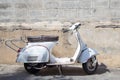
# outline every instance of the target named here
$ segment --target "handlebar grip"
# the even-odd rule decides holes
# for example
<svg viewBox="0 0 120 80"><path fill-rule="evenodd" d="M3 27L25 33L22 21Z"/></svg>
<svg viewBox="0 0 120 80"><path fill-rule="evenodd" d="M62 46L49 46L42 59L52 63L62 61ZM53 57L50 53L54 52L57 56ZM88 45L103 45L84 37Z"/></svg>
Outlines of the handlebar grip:
<svg viewBox="0 0 120 80"><path fill-rule="evenodd" d="M81 26L81 24L77 25L80 26Z"/></svg>
<svg viewBox="0 0 120 80"><path fill-rule="evenodd" d="M81 24L77 24L79 25L76 25L76 29L80 27L78 26L81 26Z"/></svg>

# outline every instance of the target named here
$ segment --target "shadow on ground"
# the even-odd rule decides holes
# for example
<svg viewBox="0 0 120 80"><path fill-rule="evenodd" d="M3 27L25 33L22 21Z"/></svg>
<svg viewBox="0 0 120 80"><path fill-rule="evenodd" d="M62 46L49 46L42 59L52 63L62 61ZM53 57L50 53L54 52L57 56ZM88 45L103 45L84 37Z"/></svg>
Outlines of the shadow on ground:
<svg viewBox="0 0 120 80"><path fill-rule="evenodd" d="M107 72L111 72L110 71L104 63L101 63L98 67L98 68L96 72L96 74L102 74Z"/></svg>
<svg viewBox="0 0 120 80"><path fill-rule="evenodd" d="M56 77L54 76L59 75L58 69L56 67L50 68L49 68L42 70L37 74L33 75L26 72L23 67L22 67L15 71L17 72L13 73L0 74L0 80L74 80L69 76L88 76L83 70L81 67L73 67L69 66L71 67L63 67L62 70L63 68L63 73L64 77ZM110 72L106 65L102 63L103 64L100 64L98 68L96 73L94 74L103 74L107 72ZM69 78L66 78L66 76L68 76L70 77Z"/></svg>
<svg viewBox="0 0 120 80"><path fill-rule="evenodd" d="M68 76L86 76L87 75L82 68L83 67L73 67L69 66L71 67L62 67L62 69L63 75ZM51 75L49 76L55 75L59 75L59 71L57 67L53 67L55 68L51 68L45 69L41 71L37 74L35 75L38 76L36 75L47 76ZM95 74L102 74L107 72L111 72L110 71L105 64L101 63L98 67L98 68Z"/></svg>

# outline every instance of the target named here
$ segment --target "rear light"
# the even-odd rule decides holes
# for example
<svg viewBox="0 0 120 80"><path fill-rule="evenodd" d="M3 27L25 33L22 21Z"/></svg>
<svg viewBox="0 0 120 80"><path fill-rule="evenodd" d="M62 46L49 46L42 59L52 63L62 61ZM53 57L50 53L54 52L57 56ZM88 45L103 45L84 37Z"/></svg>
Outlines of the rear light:
<svg viewBox="0 0 120 80"><path fill-rule="evenodd" d="M17 52L19 53L20 52L22 48L19 48Z"/></svg>

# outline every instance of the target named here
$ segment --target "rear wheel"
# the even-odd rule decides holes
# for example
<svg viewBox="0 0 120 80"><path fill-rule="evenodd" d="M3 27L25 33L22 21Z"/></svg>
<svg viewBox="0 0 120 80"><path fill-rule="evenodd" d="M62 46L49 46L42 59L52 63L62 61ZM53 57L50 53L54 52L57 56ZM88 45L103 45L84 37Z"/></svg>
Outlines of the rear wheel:
<svg viewBox="0 0 120 80"><path fill-rule="evenodd" d="M27 72L31 74L35 74L39 72L41 70L39 69L45 66L44 64L36 63L24 63L24 67Z"/></svg>
<svg viewBox="0 0 120 80"><path fill-rule="evenodd" d="M89 58L87 62L82 64L83 68L86 73L90 75L90 74L94 74L96 72L98 65L98 63L96 59L96 56L91 57L90 60Z"/></svg>

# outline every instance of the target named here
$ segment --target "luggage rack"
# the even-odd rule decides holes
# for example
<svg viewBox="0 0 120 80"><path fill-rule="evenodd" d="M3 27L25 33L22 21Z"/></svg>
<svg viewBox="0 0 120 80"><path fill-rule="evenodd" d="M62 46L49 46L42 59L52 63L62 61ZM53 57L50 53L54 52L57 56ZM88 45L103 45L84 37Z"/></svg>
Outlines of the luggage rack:
<svg viewBox="0 0 120 80"><path fill-rule="evenodd" d="M22 39L22 37L19 39L13 39L7 40L5 41L5 45L16 52L17 52L19 51L15 49L17 48L20 49L22 48L20 47L19 46L15 44L15 42L19 42L28 43L26 41Z"/></svg>
<svg viewBox="0 0 120 80"><path fill-rule="evenodd" d="M59 37L58 36L54 36L48 35L50 36L44 35L40 35L42 36L31 36L25 37L25 38L24 40L22 36L20 39L13 39L7 40L5 41L5 45L16 52L18 52L18 49L21 49L21 47L20 47L14 43L17 42L21 42L25 43L32 42L32 43L37 42L47 42L54 41L58 41ZM26 40L27 38L27 42ZM16 49L17 48L17 51Z"/></svg>

